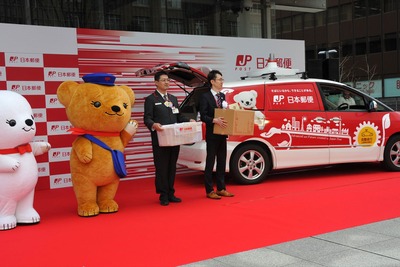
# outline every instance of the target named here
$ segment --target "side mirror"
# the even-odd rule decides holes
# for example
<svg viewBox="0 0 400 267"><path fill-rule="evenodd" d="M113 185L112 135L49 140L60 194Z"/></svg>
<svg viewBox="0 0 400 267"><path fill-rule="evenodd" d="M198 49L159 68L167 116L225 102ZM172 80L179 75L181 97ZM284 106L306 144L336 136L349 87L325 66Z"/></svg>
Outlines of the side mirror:
<svg viewBox="0 0 400 267"><path fill-rule="evenodd" d="M376 111L376 110L378 107L377 102L373 100L369 102L368 112L369 111Z"/></svg>

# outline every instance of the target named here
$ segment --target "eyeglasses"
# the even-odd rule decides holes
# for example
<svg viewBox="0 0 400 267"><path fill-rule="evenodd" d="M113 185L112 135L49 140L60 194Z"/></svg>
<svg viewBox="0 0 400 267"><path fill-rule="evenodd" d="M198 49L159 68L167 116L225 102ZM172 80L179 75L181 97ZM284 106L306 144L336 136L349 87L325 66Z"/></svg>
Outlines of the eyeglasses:
<svg viewBox="0 0 400 267"><path fill-rule="evenodd" d="M172 80L168 79L162 79L158 80L158 82L169 82Z"/></svg>
<svg viewBox="0 0 400 267"><path fill-rule="evenodd" d="M213 79L217 81L222 81L223 83L224 79L223 78L219 78L217 79Z"/></svg>

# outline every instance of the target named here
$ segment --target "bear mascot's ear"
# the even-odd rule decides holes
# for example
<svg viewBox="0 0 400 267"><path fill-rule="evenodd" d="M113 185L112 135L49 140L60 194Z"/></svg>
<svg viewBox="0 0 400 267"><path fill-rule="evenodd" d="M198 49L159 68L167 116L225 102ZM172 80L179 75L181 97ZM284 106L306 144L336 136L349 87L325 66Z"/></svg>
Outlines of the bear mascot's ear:
<svg viewBox="0 0 400 267"><path fill-rule="evenodd" d="M72 98L73 95L76 90L79 83L78 83L74 81L66 81L62 83L61 83L57 90L57 95L58 99L62 105L63 104L66 107L68 107Z"/></svg>
<svg viewBox="0 0 400 267"><path fill-rule="evenodd" d="M135 95L132 89L127 86L123 85L118 86L123 89L128 95L130 99L132 107L134 105L135 99Z"/></svg>
<svg viewBox="0 0 400 267"><path fill-rule="evenodd" d="M233 99L235 99L233 100L237 103L239 103L241 99L241 94L243 93L238 93L240 94L236 94Z"/></svg>

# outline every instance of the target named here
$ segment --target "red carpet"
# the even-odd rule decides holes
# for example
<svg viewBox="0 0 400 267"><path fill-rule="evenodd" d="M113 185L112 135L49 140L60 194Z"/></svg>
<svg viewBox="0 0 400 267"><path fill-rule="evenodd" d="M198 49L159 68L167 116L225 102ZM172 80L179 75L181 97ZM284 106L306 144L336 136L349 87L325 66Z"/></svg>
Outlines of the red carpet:
<svg viewBox="0 0 400 267"><path fill-rule="evenodd" d="M36 191L35 206L42 218L41 224L30 226L19 226L15 229L0 232L1 266L35 267L56 266L80 267L141 266L175 266L319 234L382 220L400 217L400 173L385 172L379 164L351 164L316 170L271 175L269 179L259 185L243 186L228 182L228 189L237 195L233 198L225 198L219 201L207 199L204 192L202 174L198 172L190 177L177 177L176 188L178 196L183 198L183 202L179 204L172 203L166 207L160 206L154 190L154 179L145 179L121 182L117 196L120 207L120 212L89 218L82 218L76 215L76 203L72 188Z"/></svg>

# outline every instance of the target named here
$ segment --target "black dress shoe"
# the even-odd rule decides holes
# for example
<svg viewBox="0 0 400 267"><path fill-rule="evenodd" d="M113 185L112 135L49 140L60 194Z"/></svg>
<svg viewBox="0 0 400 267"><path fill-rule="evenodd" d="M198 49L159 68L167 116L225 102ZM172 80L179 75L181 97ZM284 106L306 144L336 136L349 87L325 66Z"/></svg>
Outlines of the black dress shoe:
<svg viewBox="0 0 400 267"><path fill-rule="evenodd" d="M183 201L179 198L174 196L170 197L169 198L169 202L179 203Z"/></svg>
<svg viewBox="0 0 400 267"><path fill-rule="evenodd" d="M160 200L160 204L161 206L165 206L169 205L169 201L167 200Z"/></svg>

